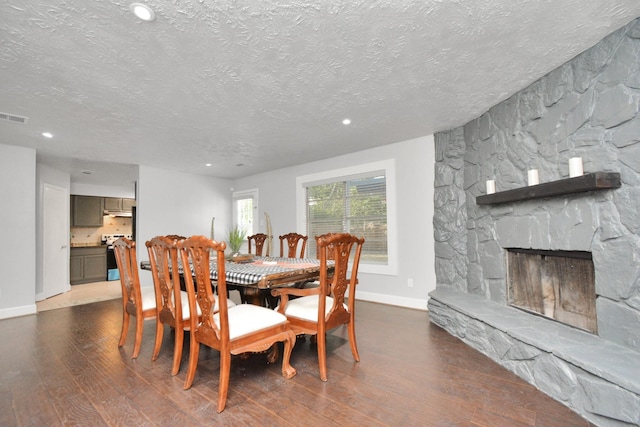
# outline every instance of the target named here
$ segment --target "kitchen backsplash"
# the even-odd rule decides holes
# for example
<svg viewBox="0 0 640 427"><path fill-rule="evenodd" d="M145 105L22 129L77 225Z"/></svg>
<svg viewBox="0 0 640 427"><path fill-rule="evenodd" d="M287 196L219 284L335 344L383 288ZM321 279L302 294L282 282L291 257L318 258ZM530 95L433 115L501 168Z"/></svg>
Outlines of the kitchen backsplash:
<svg viewBox="0 0 640 427"><path fill-rule="evenodd" d="M128 217L112 217L106 214L103 219L103 227L75 227L71 229L71 246L79 246L100 245L103 234L132 234L132 218Z"/></svg>

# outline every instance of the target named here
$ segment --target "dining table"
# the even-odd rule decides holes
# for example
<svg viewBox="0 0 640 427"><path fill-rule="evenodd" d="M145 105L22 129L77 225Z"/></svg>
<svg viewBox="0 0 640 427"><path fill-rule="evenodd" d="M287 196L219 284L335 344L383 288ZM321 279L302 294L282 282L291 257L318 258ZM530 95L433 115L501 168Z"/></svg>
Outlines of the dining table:
<svg viewBox="0 0 640 427"><path fill-rule="evenodd" d="M249 258L243 257L241 261L235 261L232 257L225 262L225 274L227 284L253 289L266 290L279 287L290 286L294 284L313 281L319 278L320 272L320 260L315 258L297 258L254 256ZM212 261L210 265L211 279L214 282L218 280L217 262ZM140 266L142 270L151 270L150 261L141 261ZM328 274L334 270L333 261L328 260L327 265ZM181 266L179 273L183 273Z"/></svg>
<svg viewBox="0 0 640 427"><path fill-rule="evenodd" d="M261 305L266 305L270 293L270 289L279 287L292 286L316 280L320 275L320 260L315 258L290 258L284 257L247 256L235 259L230 257L225 263L225 274L227 285L235 288L239 287L243 289L245 298L252 304ZM212 260L210 264L210 277L213 283L218 280L218 274L217 263ZM277 346L273 346L267 354L267 360L273 364L279 356ZM335 269L334 261L327 260L327 271L330 275ZM151 265L149 261L140 261L141 270L151 270ZM183 267L179 266L180 274L183 275Z"/></svg>

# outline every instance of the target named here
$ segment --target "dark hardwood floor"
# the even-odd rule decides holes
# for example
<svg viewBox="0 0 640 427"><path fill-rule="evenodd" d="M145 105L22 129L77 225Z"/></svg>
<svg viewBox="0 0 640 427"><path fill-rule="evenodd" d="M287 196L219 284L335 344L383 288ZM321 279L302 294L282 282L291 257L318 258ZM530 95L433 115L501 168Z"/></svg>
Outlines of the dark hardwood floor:
<svg viewBox="0 0 640 427"><path fill-rule="evenodd" d="M203 348L193 387L185 392L182 388L189 348L187 339L180 373L174 377L170 376L173 336L167 329L159 360L150 361L154 337L155 319L146 322L142 349L138 360L132 360L133 324L125 347L117 348L121 321L121 301L113 300L48 311L39 314L0 321L0 426L55 426L59 425L108 426L280 425L304 426L349 425L437 426L590 426L584 419L429 322L425 312L363 302L357 304L357 332L361 363L353 362L344 327L333 330L328 337L328 383L319 381L316 351L308 340L297 342L291 361L299 373L289 381L281 377L279 364L267 365L264 355L253 355L247 360L233 358L227 406L223 413L216 414L219 357L216 351Z"/></svg>

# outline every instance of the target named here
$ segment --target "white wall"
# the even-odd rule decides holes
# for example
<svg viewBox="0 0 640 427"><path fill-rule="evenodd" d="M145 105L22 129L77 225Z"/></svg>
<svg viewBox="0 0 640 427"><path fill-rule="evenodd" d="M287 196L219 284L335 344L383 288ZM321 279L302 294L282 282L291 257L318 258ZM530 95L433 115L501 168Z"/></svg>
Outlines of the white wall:
<svg viewBox="0 0 640 427"><path fill-rule="evenodd" d="M3 238L4 244L0 246L0 270L2 274L0 281L0 319L35 313L36 247L36 152L32 149L0 144L0 198L4 206L0 210L0 234Z"/></svg>
<svg viewBox="0 0 640 427"><path fill-rule="evenodd" d="M329 159L255 175L233 181L235 191L259 188L258 211L260 232L266 232L264 213L269 213L275 239L273 248L277 254L277 236L292 231L305 232L296 228L296 177L328 170L347 168L355 165L391 159L395 159L397 189L397 217L399 258L398 263L398 274L394 276L359 273L358 299L381 302L426 310L428 293L435 289L434 246L432 222L435 154L432 135ZM413 279L414 287L408 287L408 279Z"/></svg>
<svg viewBox="0 0 640 427"><path fill-rule="evenodd" d="M231 220L231 180L191 174L144 166L140 166L136 202L137 223L136 228L137 253L139 261L149 259L144 243L157 235L177 234L186 236L203 235L210 237L211 219L215 216L215 239L223 240Z"/></svg>

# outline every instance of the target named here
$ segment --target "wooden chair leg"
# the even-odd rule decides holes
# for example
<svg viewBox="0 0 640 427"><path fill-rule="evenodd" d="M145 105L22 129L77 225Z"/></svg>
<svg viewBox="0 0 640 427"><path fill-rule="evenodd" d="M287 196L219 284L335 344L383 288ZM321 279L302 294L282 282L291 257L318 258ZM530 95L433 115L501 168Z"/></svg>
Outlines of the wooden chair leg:
<svg viewBox="0 0 640 427"><path fill-rule="evenodd" d="M326 333L317 333L317 346L318 354L320 379L326 382L327 380L326 351Z"/></svg>
<svg viewBox="0 0 640 427"><path fill-rule="evenodd" d="M136 322L135 335L134 348L132 356L133 359L137 358L139 354L141 346L142 340L143 330L144 324L144 320L143 316L136 316Z"/></svg>
<svg viewBox="0 0 640 427"><path fill-rule="evenodd" d="M287 338L284 342L284 348L282 366L282 374L284 378L289 379L296 375L296 369L290 365L290 357L297 338L295 332L291 331L287 334Z"/></svg>
<svg viewBox="0 0 640 427"><path fill-rule="evenodd" d="M156 327L155 342L153 351L152 356L152 361L153 361L157 360L163 339L164 325L157 317L156 320Z"/></svg>
<svg viewBox="0 0 640 427"><path fill-rule="evenodd" d="M359 355L357 347L355 331L355 322L351 321L348 326L349 338L349 339L351 350L354 358L358 363L360 360Z"/></svg>
<svg viewBox="0 0 640 427"><path fill-rule="evenodd" d="M227 352L221 353L220 356L220 366L219 389L218 405L217 412L220 413L223 411L226 405L230 373L231 354Z"/></svg>
<svg viewBox="0 0 640 427"><path fill-rule="evenodd" d="M184 337L184 331L177 327L175 331L175 336L174 353L172 371L172 375L176 375L178 372L180 367Z"/></svg>
<svg viewBox="0 0 640 427"><path fill-rule="evenodd" d="M187 372L183 389L187 390L191 387L195 376L195 372L197 367L199 354L199 350L200 346L191 332L190 340L190 344L189 361L188 365Z"/></svg>
<svg viewBox="0 0 640 427"><path fill-rule="evenodd" d="M121 333L120 340L118 344L118 347L122 347L124 344L126 340L128 333L130 317L129 313L124 308L123 315L122 329Z"/></svg>

